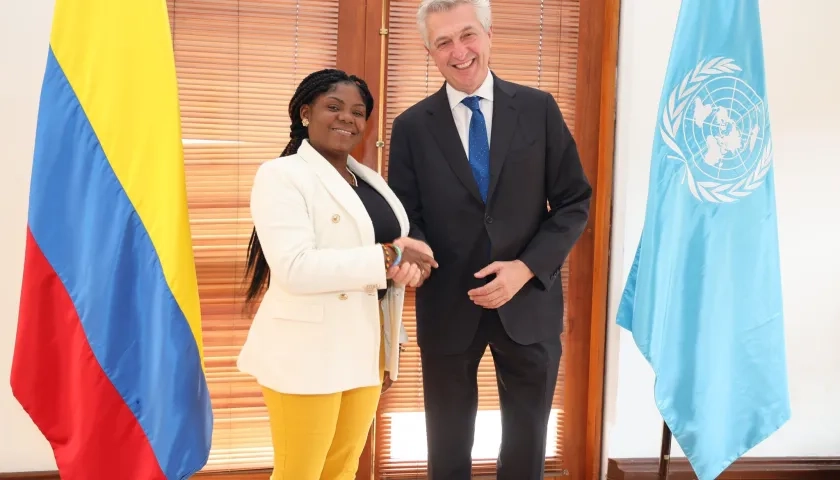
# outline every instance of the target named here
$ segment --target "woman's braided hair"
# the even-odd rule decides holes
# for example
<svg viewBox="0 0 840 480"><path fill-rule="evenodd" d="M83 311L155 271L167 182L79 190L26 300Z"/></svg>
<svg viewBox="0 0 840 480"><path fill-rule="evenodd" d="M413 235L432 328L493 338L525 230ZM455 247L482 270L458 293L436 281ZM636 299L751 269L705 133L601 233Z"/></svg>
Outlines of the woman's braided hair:
<svg viewBox="0 0 840 480"><path fill-rule="evenodd" d="M349 83L357 86L366 108L366 119L370 118L374 105L374 99L366 83L360 78L337 69L324 69L310 74L301 81L290 101L288 111L291 122L290 129L290 140L280 156L286 156L296 154L304 139L308 139L308 129L302 124L301 109L304 105L311 105L323 94L333 90L339 83ZM245 276L248 281L245 303L247 304L254 300L270 282L270 270L262 249L255 229L253 228L248 247Z"/></svg>

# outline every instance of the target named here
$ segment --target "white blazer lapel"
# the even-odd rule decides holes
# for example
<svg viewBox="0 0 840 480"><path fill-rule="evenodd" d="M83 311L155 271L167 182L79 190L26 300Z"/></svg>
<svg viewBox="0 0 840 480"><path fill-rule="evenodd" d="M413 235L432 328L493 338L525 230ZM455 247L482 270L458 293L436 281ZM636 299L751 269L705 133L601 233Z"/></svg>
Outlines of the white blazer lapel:
<svg viewBox="0 0 840 480"><path fill-rule="evenodd" d="M408 342L408 335L402 320L405 298L405 287L390 286L381 306L384 316L385 367L393 381L397 380L399 376L400 345ZM347 162L351 171L378 191L387 201L396 215L399 222L402 236L407 236L409 232L409 222L405 208L382 177L378 173L350 157Z"/></svg>
<svg viewBox="0 0 840 480"><path fill-rule="evenodd" d="M375 240L373 224L361 200L353 189L340 173L320 154L309 144L308 140L304 140L297 152L312 168L335 200L346 209L353 218L358 226L361 237L360 240L365 244L373 244Z"/></svg>

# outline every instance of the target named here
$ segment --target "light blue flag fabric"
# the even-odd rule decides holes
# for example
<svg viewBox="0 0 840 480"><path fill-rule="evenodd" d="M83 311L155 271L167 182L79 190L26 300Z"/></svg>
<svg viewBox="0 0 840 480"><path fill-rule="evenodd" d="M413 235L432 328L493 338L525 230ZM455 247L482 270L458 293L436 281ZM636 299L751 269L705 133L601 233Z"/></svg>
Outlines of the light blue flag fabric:
<svg viewBox="0 0 840 480"><path fill-rule="evenodd" d="M655 372L654 398L658 408L700 480L712 480L738 458L779 429L790 417L774 186L773 149L767 98L758 0L682 0L661 99L654 142L644 227L617 314L617 323L631 332L636 344Z"/></svg>

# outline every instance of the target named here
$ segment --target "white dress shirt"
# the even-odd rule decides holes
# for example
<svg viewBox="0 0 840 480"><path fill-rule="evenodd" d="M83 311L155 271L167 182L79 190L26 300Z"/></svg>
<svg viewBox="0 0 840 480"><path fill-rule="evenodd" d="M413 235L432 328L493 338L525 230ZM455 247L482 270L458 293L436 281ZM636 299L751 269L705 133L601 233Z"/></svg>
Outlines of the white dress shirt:
<svg viewBox="0 0 840 480"><path fill-rule="evenodd" d="M446 85L446 91L455 124L465 152L469 159L469 126L472 116L472 112L469 107L461 103L463 99L469 96L479 96L481 99L479 103L479 107L485 119L487 130L488 145L490 145L491 137L493 114L493 77L488 69L488 74L484 81L473 94L465 93L457 90L448 83Z"/></svg>

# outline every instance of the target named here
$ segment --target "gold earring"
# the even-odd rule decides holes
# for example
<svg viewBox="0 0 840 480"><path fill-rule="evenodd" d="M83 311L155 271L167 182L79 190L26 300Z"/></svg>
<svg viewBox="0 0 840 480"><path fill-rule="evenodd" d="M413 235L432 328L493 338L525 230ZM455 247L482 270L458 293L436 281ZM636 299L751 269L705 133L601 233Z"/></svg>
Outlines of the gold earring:
<svg viewBox="0 0 840 480"><path fill-rule="evenodd" d="M305 118L303 119L302 120L302 124L304 127L308 127L309 123L309 120Z"/></svg>

